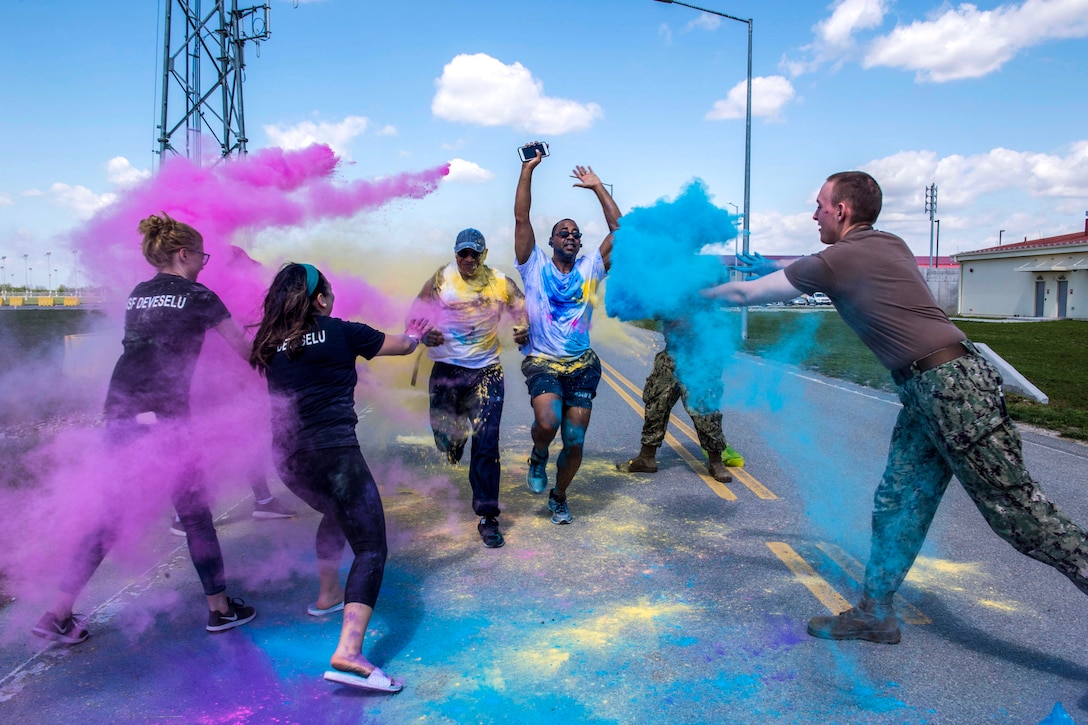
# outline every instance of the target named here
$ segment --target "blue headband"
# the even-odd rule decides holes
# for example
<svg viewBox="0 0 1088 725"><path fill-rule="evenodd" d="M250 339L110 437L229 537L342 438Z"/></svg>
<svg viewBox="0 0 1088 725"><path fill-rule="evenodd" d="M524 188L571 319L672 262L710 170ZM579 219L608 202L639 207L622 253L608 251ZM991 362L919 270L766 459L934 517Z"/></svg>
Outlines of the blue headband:
<svg viewBox="0 0 1088 725"><path fill-rule="evenodd" d="M309 264L301 264L306 273L306 291L307 297L311 297L314 293L319 282L319 272L315 267Z"/></svg>

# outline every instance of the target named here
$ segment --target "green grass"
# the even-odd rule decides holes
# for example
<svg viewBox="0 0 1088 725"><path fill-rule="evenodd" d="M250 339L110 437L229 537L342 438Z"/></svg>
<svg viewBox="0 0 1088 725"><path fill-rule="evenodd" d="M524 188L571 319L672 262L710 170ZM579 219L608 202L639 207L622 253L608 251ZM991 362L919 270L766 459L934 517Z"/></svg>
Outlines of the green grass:
<svg viewBox="0 0 1088 725"><path fill-rule="evenodd" d="M1088 322L1069 320L1042 322L988 322L959 320L955 322L970 340L987 344L1049 397L1049 404L1043 405L1014 394L1008 396L1008 409L1012 419L1052 430L1065 437L1088 441ZM744 348L755 354L777 357L829 376L888 391L894 390L889 374L833 310L803 312L752 310L749 316L749 336Z"/></svg>

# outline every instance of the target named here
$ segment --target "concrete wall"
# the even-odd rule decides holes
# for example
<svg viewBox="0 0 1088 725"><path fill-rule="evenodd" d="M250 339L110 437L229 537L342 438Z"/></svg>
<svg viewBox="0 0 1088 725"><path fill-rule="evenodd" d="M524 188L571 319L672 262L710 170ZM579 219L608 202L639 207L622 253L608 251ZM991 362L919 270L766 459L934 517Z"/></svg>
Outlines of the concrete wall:
<svg viewBox="0 0 1088 725"><path fill-rule="evenodd" d="M950 314L956 314L959 302L959 270L955 268L947 268L927 267L921 269L929 287L941 308Z"/></svg>

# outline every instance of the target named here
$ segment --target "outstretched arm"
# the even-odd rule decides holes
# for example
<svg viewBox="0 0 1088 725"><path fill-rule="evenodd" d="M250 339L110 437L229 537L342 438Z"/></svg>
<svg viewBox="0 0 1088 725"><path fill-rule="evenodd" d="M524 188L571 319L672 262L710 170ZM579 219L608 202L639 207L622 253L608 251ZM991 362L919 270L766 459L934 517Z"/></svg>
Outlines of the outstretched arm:
<svg viewBox="0 0 1088 725"><path fill-rule="evenodd" d="M374 356L390 356L407 355L414 351L430 327L429 320L414 318L407 322L405 333L397 335L391 334L386 334L385 339L381 347Z"/></svg>
<svg viewBox="0 0 1088 725"><path fill-rule="evenodd" d="M417 297L413 302L409 311L409 322L413 319L423 319L434 313L433 306L437 304L436 285L438 276L441 272L441 268L425 283ZM444 340L444 335L439 329L432 327L423 334L420 341L426 346L431 347L443 344Z"/></svg>
<svg viewBox="0 0 1088 725"><path fill-rule="evenodd" d="M702 290L701 294L706 297L720 299L732 306L743 306L764 304L772 302L789 300L801 294L789 281L784 271L780 270L754 280L731 282Z"/></svg>
<svg viewBox="0 0 1088 725"><path fill-rule="evenodd" d="M520 174L516 191L514 208L515 226L515 254L518 264L523 264L528 260L536 245L535 236L530 219L531 201L531 188L532 174L535 168L541 163L543 157L538 150L535 158L522 163Z"/></svg>
<svg viewBox="0 0 1088 725"><path fill-rule="evenodd" d="M214 329L241 358L247 362L249 362L253 344L244 334L234 321L233 318L228 317L217 325Z"/></svg>
<svg viewBox="0 0 1088 725"><path fill-rule="evenodd" d="M604 185L590 167L576 166L571 176L579 181L574 186L592 190L597 196L602 207L609 232L601 244L600 251L606 270L610 269L613 244L614 233L619 227L619 219L621 215L618 207Z"/></svg>

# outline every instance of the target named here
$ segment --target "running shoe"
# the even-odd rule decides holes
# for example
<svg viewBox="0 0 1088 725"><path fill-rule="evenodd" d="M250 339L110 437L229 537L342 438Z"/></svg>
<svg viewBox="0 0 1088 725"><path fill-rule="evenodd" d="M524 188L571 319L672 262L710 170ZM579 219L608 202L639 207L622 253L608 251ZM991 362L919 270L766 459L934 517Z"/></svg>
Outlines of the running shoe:
<svg viewBox="0 0 1088 725"><path fill-rule="evenodd" d="M297 512L287 508L277 499L273 497L271 500L266 503L254 502L254 509L252 513L253 517L259 519L292 518L296 516Z"/></svg>
<svg viewBox="0 0 1088 725"><path fill-rule="evenodd" d="M209 612L209 621L206 629L210 632L220 632L229 630L252 621L256 615L255 607L247 606L241 598L228 598L229 607L226 613L215 610Z"/></svg>
<svg viewBox="0 0 1088 725"><path fill-rule="evenodd" d="M548 507L552 512L551 521L555 524L563 525L572 523L573 519L568 506L566 499L560 500L555 497L554 488L549 495Z"/></svg>
<svg viewBox="0 0 1088 725"><path fill-rule="evenodd" d="M540 494L547 490L548 484L547 470L546 466L548 458L547 453L542 457L538 458L535 448L531 453L528 463L527 485L532 492L536 494Z"/></svg>
<svg viewBox="0 0 1088 725"><path fill-rule="evenodd" d="M33 635L49 640L66 644L76 644L81 643L87 639L89 634L84 625L82 620L73 614L63 620L59 620L52 612L46 612L32 630Z"/></svg>

